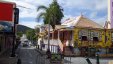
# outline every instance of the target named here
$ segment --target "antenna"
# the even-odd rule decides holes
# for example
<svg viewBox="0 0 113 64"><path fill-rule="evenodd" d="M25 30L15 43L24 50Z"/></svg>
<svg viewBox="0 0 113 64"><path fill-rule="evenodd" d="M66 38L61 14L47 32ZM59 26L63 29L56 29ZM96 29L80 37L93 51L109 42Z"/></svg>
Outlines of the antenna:
<svg viewBox="0 0 113 64"><path fill-rule="evenodd" d="M81 11L81 16L83 16L83 13Z"/></svg>

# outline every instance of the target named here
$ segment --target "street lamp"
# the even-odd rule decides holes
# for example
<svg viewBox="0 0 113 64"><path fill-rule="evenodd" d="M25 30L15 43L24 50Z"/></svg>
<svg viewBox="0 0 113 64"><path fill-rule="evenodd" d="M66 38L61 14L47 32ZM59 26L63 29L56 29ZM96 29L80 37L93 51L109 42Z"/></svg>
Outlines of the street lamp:
<svg viewBox="0 0 113 64"><path fill-rule="evenodd" d="M14 26L13 30L14 28L13 33L14 31L13 41L12 46L13 44L12 51L11 57L15 57L15 46L16 34L16 24L18 24L19 18L19 9L18 8L14 8Z"/></svg>

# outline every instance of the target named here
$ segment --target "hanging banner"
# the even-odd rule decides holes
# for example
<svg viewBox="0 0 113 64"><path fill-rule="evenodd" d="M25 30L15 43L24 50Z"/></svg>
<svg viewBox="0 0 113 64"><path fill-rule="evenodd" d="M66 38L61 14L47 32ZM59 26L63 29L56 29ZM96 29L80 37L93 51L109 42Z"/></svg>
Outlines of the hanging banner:
<svg viewBox="0 0 113 64"><path fill-rule="evenodd" d="M14 20L14 9L12 9L16 6L15 3L5 2L0 2L0 22L3 21L13 22Z"/></svg>

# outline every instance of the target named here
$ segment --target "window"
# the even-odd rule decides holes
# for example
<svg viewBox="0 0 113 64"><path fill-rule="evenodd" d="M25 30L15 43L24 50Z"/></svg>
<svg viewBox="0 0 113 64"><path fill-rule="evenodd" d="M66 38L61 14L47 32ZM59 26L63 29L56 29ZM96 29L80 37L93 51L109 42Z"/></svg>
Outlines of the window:
<svg viewBox="0 0 113 64"><path fill-rule="evenodd" d="M87 38L85 39L85 37L87 37L88 36L88 31L87 30L80 30L78 35L79 36L79 40L86 40ZM86 36L84 37L84 36Z"/></svg>
<svg viewBox="0 0 113 64"><path fill-rule="evenodd" d="M87 36L82 36L82 41L87 41Z"/></svg>
<svg viewBox="0 0 113 64"><path fill-rule="evenodd" d="M99 41L98 38L99 37L93 37L93 41Z"/></svg>

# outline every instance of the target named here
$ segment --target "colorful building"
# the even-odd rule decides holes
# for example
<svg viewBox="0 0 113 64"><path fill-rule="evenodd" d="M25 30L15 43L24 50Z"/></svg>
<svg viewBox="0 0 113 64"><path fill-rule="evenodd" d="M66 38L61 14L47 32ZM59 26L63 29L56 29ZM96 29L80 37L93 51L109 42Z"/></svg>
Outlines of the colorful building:
<svg viewBox="0 0 113 64"><path fill-rule="evenodd" d="M59 46L60 47L60 51L65 55L76 55L85 56L90 54L90 56L95 56L95 54L99 51L100 54L113 53L113 43L112 45L113 39L113 30L111 29L104 29L102 26L91 20L82 15L75 18L72 18L68 19L61 24L63 25L56 25L56 27L54 31L52 31L52 27L51 26L50 37L50 46L52 46L49 48L53 49L54 48L50 48L53 46ZM73 52L73 49L70 48L73 47L76 49L78 49L78 50ZM46 41L43 42L47 45L48 43L47 38ZM46 45L46 49L48 48ZM56 51L58 47L55 49ZM46 29L48 29L47 26ZM79 51L79 52L76 51L80 50ZM45 35L44 37L46 37ZM46 34L47 36L47 33Z"/></svg>
<svg viewBox="0 0 113 64"><path fill-rule="evenodd" d="M74 35L73 34L74 40L74 47L79 49L81 54L81 55L84 54L83 56L85 56L89 54L89 52L91 56L95 56L96 52L100 51L98 52L101 54L106 54L113 53L113 47L112 47L113 45L112 40L113 42L113 37L112 33L113 35L113 30L111 29L104 29L103 27L91 20L82 15L80 16L79 16L76 18L69 19L65 21L62 25L67 25L72 27L73 25L74 29L73 27L74 31L73 29Z"/></svg>

